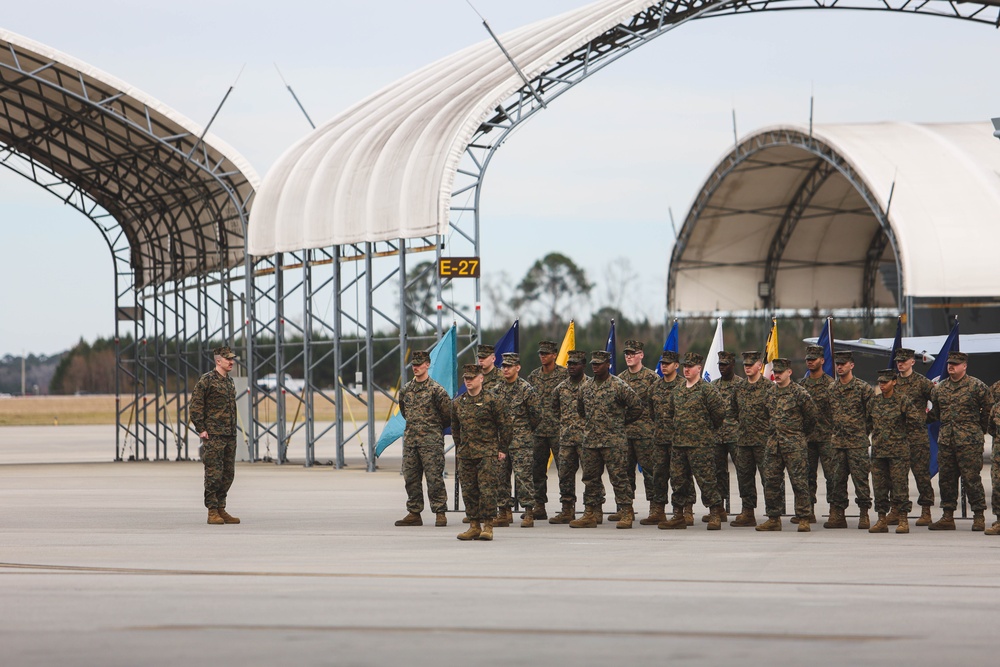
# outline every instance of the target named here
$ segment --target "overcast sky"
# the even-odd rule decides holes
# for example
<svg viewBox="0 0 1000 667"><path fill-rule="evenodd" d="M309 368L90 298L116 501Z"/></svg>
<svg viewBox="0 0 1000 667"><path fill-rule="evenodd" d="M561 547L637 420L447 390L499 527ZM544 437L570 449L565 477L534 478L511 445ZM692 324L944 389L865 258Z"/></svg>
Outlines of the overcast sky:
<svg viewBox="0 0 1000 667"><path fill-rule="evenodd" d="M639 278L624 310L657 319L663 318L666 270L673 239L667 209L671 207L679 225L702 182L733 143L732 108L740 136L767 125L808 121L810 92L815 91L817 123L897 121L930 122L983 121L1000 114L1000 34L995 28L961 21L869 12L805 11L747 15L693 22L640 48L559 99L525 126L499 151L487 175L482 203L485 275L503 272L518 280L533 260L558 249L585 267L603 295L605 266L618 257L628 257ZM243 154L262 176L288 146L311 130L274 70L276 62L317 124L421 66L489 36L465 0L281 2L255 0L148 3L121 0L39 1L5 6L2 27L66 52L134 85L198 123L205 124L242 67L243 74L211 130ZM0 172L2 261L0 265L0 354L53 353L113 331L112 265L103 239L90 222L25 180ZM581 0L474 1L498 33L579 6ZM510 236L531 240L530 248L502 241Z"/></svg>

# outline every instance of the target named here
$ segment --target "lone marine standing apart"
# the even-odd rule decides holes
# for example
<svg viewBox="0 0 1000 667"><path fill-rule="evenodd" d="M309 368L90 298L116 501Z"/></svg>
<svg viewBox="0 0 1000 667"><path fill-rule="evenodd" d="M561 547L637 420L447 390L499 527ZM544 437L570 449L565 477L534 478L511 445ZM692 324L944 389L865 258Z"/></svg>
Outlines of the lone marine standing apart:
<svg viewBox="0 0 1000 667"><path fill-rule="evenodd" d="M552 341L540 341L538 354L541 365L529 374L527 381L537 393L540 399L541 419L534 433L533 481L535 493L534 519L548 519L545 507L547 501L547 472L550 456L556 466L557 474L561 480L559 448L559 416L551 410L551 401L555 387L568 377L566 368L556 364L558 345Z"/></svg>
<svg viewBox="0 0 1000 667"><path fill-rule="evenodd" d="M443 432L451 423L451 398L441 385L429 377L430 357L429 352L420 350L414 352L411 359L411 365L414 376L401 390L399 396L400 413L406 421L403 437L403 460L402 467L407 498L407 516L395 522L396 526L422 526L421 512L424 506L422 478L426 477L428 501L436 517L435 526L441 527L446 526L447 494L443 478L445 465Z"/></svg>
<svg viewBox="0 0 1000 667"><path fill-rule="evenodd" d="M225 346L214 349L215 369L202 376L194 387L189 410L190 419L203 444L202 458L204 465L204 501L208 511L207 523L215 525L240 523L240 519L225 512L228 492L233 482L235 467L237 417L234 381L228 376L234 367L236 356L230 348Z"/></svg>

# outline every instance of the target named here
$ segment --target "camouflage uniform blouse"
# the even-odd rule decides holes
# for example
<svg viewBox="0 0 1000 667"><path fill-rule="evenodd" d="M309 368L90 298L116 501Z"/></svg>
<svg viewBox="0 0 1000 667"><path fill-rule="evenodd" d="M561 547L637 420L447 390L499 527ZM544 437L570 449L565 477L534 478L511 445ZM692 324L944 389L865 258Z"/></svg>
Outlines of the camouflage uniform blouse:
<svg viewBox="0 0 1000 667"><path fill-rule="evenodd" d="M712 384L717 388L727 407L727 414L723 425L717 432L717 444L722 444L735 443L738 438L738 416L736 411L732 405L732 398L737 387L746 383L746 380L740 376L734 375L732 379L727 381L720 378L712 381Z"/></svg>
<svg viewBox="0 0 1000 667"><path fill-rule="evenodd" d="M946 428L950 428L958 435L965 437L979 437L988 430L989 416L992 405L992 397L988 387L977 378L967 375L957 382L946 378L933 388L931 395L932 408L929 416L931 421L942 421L942 436Z"/></svg>
<svg viewBox="0 0 1000 667"><path fill-rule="evenodd" d="M578 410L585 423L585 436L583 448L625 447L627 443L626 425L639 417L643 409L636 393L622 379L610 374L605 381L593 380L581 388L578 403Z"/></svg>
<svg viewBox="0 0 1000 667"><path fill-rule="evenodd" d="M663 445L670 445L672 441L672 422L667 415L667 409L671 395L676 388L685 384L684 378L679 373L671 382L660 378L653 387L651 394L652 408L652 416L654 423L654 444Z"/></svg>
<svg viewBox="0 0 1000 667"><path fill-rule="evenodd" d="M504 379L498 366L495 366L489 373L484 373L483 388L484 391L493 391L500 385L504 383Z"/></svg>
<svg viewBox="0 0 1000 667"><path fill-rule="evenodd" d="M838 379L831 386L829 392L832 411L832 444L834 448L844 449L869 448L869 435L872 429L872 404L875 394L871 386L856 377L852 377L851 381L845 384Z"/></svg>
<svg viewBox="0 0 1000 667"><path fill-rule="evenodd" d="M652 418L652 401L651 397L652 389L660 379L656 373L648 368L644 367L637 373L633 373L627 368L617 376L624 381L636 392L643 409L642 415L635 421L627 426L626 432L628 439L645 439L652 440L654 433L654 426Z"/></svg>
<svg viewBox="0 0 1000 667"><path fill-rule="evenodd" d="M503 416L500 404L494 395L482 390L479 395L474 397L465 392L452 401L451 419L452 433L458 457L465 459L475 459L497 456L498 450L507 453L507 448L501 435Z"/></svg>
<svg viewBox="0 0 1000 667"><path fill-rule="evenodd" d="M772 382L761 377L757 382L753 383L748 381L736 387L731 400L731 406L737 415L738 423L738 431L737 446L752 447L765 445L769 435L770 423L766 409L765 402L769 393L776 387Z"/></svg>
<svg viewBox="0 0 1000 667"><path fill-rule="evenodd" d="M565 367L557 366L549 373L545 373L541 367L534 370L529 374L527 381L538 394L540 402L541 416L540 421L535 431L535 435L541 437L557 437L560 432L559 415L551 411L551 400L554 389L563 381L568 378L568 373Z"/></svg>
<svg viewBox="0 0 1000 667"><path fill-rule="evenodd" d="M922 410L917 410L907 396L898 391L898 385L891 398L886 398L884 394L879 394L874 397L872 407L873 430L872 435L872 458L909 458L909 447L907 437L908 430L915 425L919 428L924 429L926 413Z"/></svg>
<svg viewBox="0 0 1000 667"><path fill-rule="evenodd" d="M769 435L767 446L776 449L783 446L805 448L807 444L807 435L814 430L818 417L816 407L808 391L797 383L790 383L785 387L774 385L773 390L766 393L765 410L769 419Z"/></svg>
<svg viewBox="0 0 1000 667"><path fill-rule="evenodd" d="M513 382L504 381L495 387L493 391L502 408L507 449L534 448L534 429L538 425L541 414L540 404L537 393L525 379L519 377Z"/></svg>
<svg viewBox="0 0 1000 667"><path fill-rule="evenodd" d="M206 432L211 436L235 436L237 423L235 396L235 386L231 377L222 375L213 369L198 380L193 390L189 410L190 420L198 434Z"/></svg>
<svg viewBox="0 0 1000 667"><path fill-rule="evenodd" d="M717 389L710 383L700 380L690 388L686 382L671 393L667 409L667 416L673 426L672 444L674 448L690 448L714 445L716 440L715 431L723 425L726 414L726 406Z"/></svg>
<svg viewBox="0 0 1000 667"><path fill-rule="evenodd" d="M907 423L908 434L927 444L926 418L927 408L934 385L931 381L921 374L914 372L908 377L897 376L895 393L900 393L908 399L914 408L921 411L925 417L918 423Z"/></svg>
<svg viewBox="0 0 1000 667"><path fill-rule="evenodd" d="M575 383L568 378L559 384L552 393L550 400L550 411L558 420L560 429L559 446L583 446L585 438L585 421L578 411L578 401L582 387L594 380L585 374L579 383Z"/></svg>
<svg viewBox="0 0 1000 667"><path fill-rule="evenodd" d="M828 444L831 440L832 429L829 387L836 381L832 377L824 373L821 377L815 379L809 376L798 380L799 384L808 391L814 403L817 413L816 425L811 432L807 434L807 442L812 443Z"/></svg>
<svg viewBox="0 0 1000 667"><path fill-rule="evenodd" d="M429 378L422 382L412 379L404 386L399 395L399 410L406 422L403 438L403 446L432 446L443 447L444 441L443 431L451 424L451 399L445 389L433 379Z"/></svg>

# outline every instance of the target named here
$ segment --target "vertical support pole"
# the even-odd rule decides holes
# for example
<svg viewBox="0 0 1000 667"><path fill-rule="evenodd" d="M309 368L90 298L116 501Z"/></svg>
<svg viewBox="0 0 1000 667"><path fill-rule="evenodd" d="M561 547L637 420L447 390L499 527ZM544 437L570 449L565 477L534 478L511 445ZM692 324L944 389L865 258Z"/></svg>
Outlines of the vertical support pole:
<svg viewBox="0 0 1000 667"><path fill-rule="evenodd" d="M406 268L406 240L401 238L399 242L399 263L398 267L400 288L399 295L399 344L400 386L404 383L406 376L406 354L408 339L409 313L407 307L407 296L406 291L408 283Z"/></svg>
<svg viewBox="0 0 1000 667"><path fill-rule="evenodd" d="M365 242L365 275L366 297L365 320L366 339L365 348L365 379L367 403L367 433L368 443L367 472L375 472L374 458L376 441L375 436L375 428L374 405L376 392L373 376L374 365L373 361L374 351L372 342L373 330L373 310L371 301L373 290L372 261L373 243Z"/></svg>
<svg viewBox="0 0 1000 667"><path fill-rule="evenodd" d="M275 365L276 381L274 391L274 397L276 407L277 465L286 463L286 441L285 398L284 376L285 372L284 358L285 354L284 345L284 309L283 304L284 294L283 253L278 252L275 256Z"/></svg>
<svg viewBox="0 0 1000 667"><path fill-rule="evenodd" d="M306 249L303 255L303 277L302 281L303 297L303 353L304 385L301 399L304 403L305 435L305 467L313 467L315 459L315 427L314 423L312 333L313 335L312 298L313 285L311 259L313 251Z"/></svg>
<svg viewBox="0 0 1000 667"><path fill-rule="evenodd" d="M342 311L342 277L341 250L340 246L333 246L333 310L334 332L334 357L335 373L334 382L335 410L336 468L341 469L345 466L344 446L344 405L345 393L342 380L343 360L342 326L343 322Z"/></svg>

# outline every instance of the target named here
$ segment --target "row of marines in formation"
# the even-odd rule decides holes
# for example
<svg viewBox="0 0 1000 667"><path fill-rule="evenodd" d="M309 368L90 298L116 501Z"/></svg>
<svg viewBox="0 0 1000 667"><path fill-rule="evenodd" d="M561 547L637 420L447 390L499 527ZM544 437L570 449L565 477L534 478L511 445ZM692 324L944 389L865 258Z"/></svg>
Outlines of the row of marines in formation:
<svg viewBox="0 0 1000 667"><path fill-rule="evenodd" d="M773 381L763 377L763 355L755 350L741 353L745 379L735 374L735 354L719 352L720 379L703 381L703 356L664 351L659 359L660 375L643 365L644 343L628 339L624 351L627 368L616 376L610 373L611 354L602 350L591 352L592 378L585 374L586 352L571 350L566 368L556 365L557 344L544 340L539 346L540 367L521 379L519 354L506 353L498 370L493 345L477 347L478 363L462 366L467 392L452 400L441 386L429 378L429 353L418 350L411 360L414 377L399 393L399 408L405 419L403 466L408 513L396 526L422 526L424 477L436 526L447 526L443 432L450 424L457 452L458 475L469 526L458 539L492 540L494 528L512 524L511 476L523 511L521 527L532 527L538 519L582 529L602 524L605 491L601 476L607 470L618 510L608 518L622 529L632 528L638 464L650 513L637 523L681 530L694 524L695 482L709 511L701 520L716 531L729 519L729 458L734 462L742 509L729 525L765 531L782 530L786 471L793 491L797 531L809 532L815 519L818 472L822 466L830 512L824 528L847 528L848 482L851 478L860 515L857 527L874 533L909 532L909 473L914 474L921 513L915 524L934 530L954 530L960 478L974 513L972 530L1000 535L1000 458L994 445L992 470L993 506L998 521L985 528L986 499L981 477L984 433L1000 430L999 381L992 389L967 373L968 355L954 351L947 359L948 378L937 385L914 371L914 350L900 348L894 358L896 369L878 372L878 390L855 376L852 352L835 353L836 379L823 372L824 350L819 345L806 348L807 375L795 383L789 359L773 359ZM930 509L934 504L927 424L940 421L938 456L942 518L933 522ZM549 518L546 511L547 466L551 455L559 478L561 512ZM584 514L577 519L575 479L582 467ZM766 521L757 525L757 476L763 484ZM873 480L876 524L868 516L874 502L868 476Z"/></svg>

